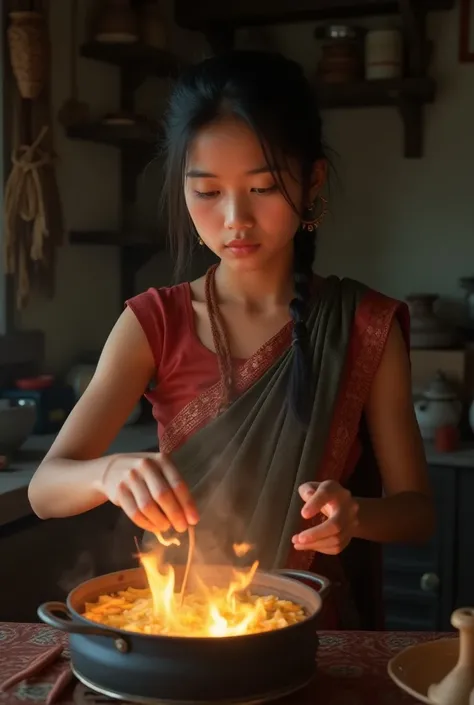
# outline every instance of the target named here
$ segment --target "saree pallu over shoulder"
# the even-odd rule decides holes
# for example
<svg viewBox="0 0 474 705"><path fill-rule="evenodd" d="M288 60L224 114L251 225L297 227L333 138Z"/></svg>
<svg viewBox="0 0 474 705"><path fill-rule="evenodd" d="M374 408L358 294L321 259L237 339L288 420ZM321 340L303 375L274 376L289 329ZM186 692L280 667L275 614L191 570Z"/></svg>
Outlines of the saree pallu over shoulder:
<svg viewBox="0 0 474 705"><path fill-rule="evenodd" d="M365 421L361 422L373 379L377 372L394 319L399 323L408 352L409 348L409 313L406 305L372 290L366 290L356 310L351 338L337 402L323 459L316 478L317 482L333 478L360 496L381 497L382 483ZM318 572L328 577L332 584L330 599L325 601L320 628L331 629L357 629L374 630L383 629L384 618L382 576L382 553L380 544L354 539L341 555L327 555L311 552L300 552L290 548L287 564L290 568ZM301 521L301 530L318 523L318 517L311 521Z"/></svg>
<svg viewBox="0 0 474 705"><path fill-rule="evenodd" d="M355 312L347 355L341 378L340 387L321 464L314 479L315 481L334 480L344 485L348 482L360 456L361 448L357 442L363 411L369 395L372 383L379 367L394 319L398 320L408 351L409 349L409 314L407 305L373 290L364 288ZM314 562L315 554L311 552L299 552L291 548L288 563L293 568L308 569ZM302 530L318 522L318 518L311 521L302 522ZM349 281L349 285L357 284Z"/></svg>
<svg viewBox="0 0 474 705"><path fill-rule="evenodd" d="M354 281L330 276L321 285L315 297L307 323L312 357L312 379L308 381L312 399L312 412L309 427L304 429L287 408L286 396L293 353L291 345L291 324L286 327L237 370L236 379L240 395L226 411L217 416L220 388L208 390L184 409L164 432L162 449L171 452L174 461L193 492L201 512L201 520L198 526L199 544L209 562L231 558L233 544L245 541L255 548L251 558L258 557L262 567L269 569L286 565L292 536L301 526L301 502L297 490L302 483L323 478L341 479L347 464L347 458L356 439L361 416L373 377L380 361L391 324L400 304L374 292Z"/></svg>

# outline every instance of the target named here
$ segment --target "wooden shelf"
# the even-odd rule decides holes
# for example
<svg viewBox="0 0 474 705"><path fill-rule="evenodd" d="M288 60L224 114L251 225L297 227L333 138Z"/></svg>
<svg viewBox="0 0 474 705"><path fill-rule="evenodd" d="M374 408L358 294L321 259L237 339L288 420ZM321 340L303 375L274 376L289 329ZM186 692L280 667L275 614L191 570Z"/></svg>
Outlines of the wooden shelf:
<svg viewBox="0 0 474 705"><path fill-rule="evenodd" d="M355 0L241 0L237 3L228 2L224 3L219 0L175 0L175 18L178 25L184 28L204 31L206 34L211 29L221 26L231 27L254 26L334 19L398 13L400 9L400 2L387 0L366 0L362 2ZM444 10L453 8L455 0L427 0L421 4L425 10Z"/></svg>
<svg viewBox="0 0 474 705"><path fill-rule="evenodd" d="M70 244L83 245L109 246L142 249L147 249L156 251L163 250L165 246L164 238L160 236L157 232L149 231L71 231L69 235Z"/></svg>
<svg viewBox="0 0 474 705"><path fill-rule="evenodd" d="M436 84L433 79L425 77L394 80L366 81L336 84L316 84L315 88L321 109L328 109L387 106L400 106L407 101L415 102L420 105L433 102L436 94Z"/></svg>
<svg viewBox="0 0 474 705"><path fill-rule="evenodd" d="M141 124L127 125L113 125L100 122L90 123L82 124L67 128L66 133L69 138L74 139L79 139L118 147L137 146L148 148L152 147L158 142L159 130L154 131L151 126Z"/></svg>
<svg viewBox="0 0 474 705"><path fill-rule="evenodd" d="M216 54L233 46L236 28L244 26L271 25L283 23L331 20L396 13L400 15L407 53L406 68L409 78L386 81L364 81L344 84L315 86L321 109L353 108L360 107L394 106L400 111L404 130L404 155L408 158L420 158L423 154L423 106L434 101L436 90L436 83L428 77L429 59L431 48L426 36L426 13L430 10L446 10L454 7L454 0L271 0L242 0L238 3L223 3L218 0L201 0L198 4L191 0L175 0L175 17L178 25L203 32Z"/></svg>
<svg viewBox="0 0 474 705"><path fill-rule="evenodd" d="M172 53L147 46L138 42L130 44L106 43L94 41L81 46L79 52L82 57L117 66L120 72L120 110L129 113L134 111L135 91L147 76L166 78L175 78L185 65ZM101 122L72 126L65 132L69 138L82 140L114 146L121 150L121 196L123 201L133 202L136 195L136 186L138 174L154 154L160 138L159 126L140 122L130 125L114 125ZM165 239L158 233L135 232L123 230L118 232L104 231L74 231L70 233L70 242L79 245L119 247L120 253L120 271L121 275L120 298L120 311L124 301L134 294L136 272L157 252L165 248Z"/></svg>
<svg viewBox="0 0 474 705"><path fill-rule="evenodd" d="M80 53L82 57L110 64L121 68L159 77L175 77L182 68L183 64L175 55L167 51L150 47L139 42L131 43L109 43L93 41L81 46Z"/></svg>
<svg viewBox="0 0 474 705"><path fill-rule="evenodd" d="M340 84L316 84L315 88L321 109L342 109L391 106L398 108L400 112L404 130L404 154L406 158L420 158L423 153L423 106L434 101L436 93L436 84L434 80L428 77L418 77L395 80L365 81Z"/></svg>

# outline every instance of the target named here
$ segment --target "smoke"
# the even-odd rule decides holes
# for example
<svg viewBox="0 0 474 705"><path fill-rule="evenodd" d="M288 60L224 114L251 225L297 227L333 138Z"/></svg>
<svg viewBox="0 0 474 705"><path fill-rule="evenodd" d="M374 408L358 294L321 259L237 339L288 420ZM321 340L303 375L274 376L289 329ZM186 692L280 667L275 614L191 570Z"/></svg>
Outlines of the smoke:
<svg viewBox="0 0 474 705"><path fill-rule="evenodd" d="M81 583L91 579L95 574L95 563L94 558L91 552L83 549L79 554L72 568L63 571L58 580L58 586L67 594Z"/></svg>

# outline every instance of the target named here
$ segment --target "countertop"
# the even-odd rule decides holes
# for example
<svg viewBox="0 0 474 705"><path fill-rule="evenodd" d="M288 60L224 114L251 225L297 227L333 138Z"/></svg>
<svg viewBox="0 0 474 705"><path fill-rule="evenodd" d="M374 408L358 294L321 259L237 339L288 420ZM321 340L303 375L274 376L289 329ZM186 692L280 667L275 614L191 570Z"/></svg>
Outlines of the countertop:
<svg viewBox="0 0 474 705"><path fill-rule="evenodd" d="M455 451L447 453L440 453L435 450L433 443L425 442L425 453L427 462L432 465L445 466L460 468L470 468L474 469L474 442L468 441L460 444L459 448Z"/></svg>
<svg viewBox="0 0 474 705"><path fill-rule="evenodd" d="M55 436L46 434L39 436L32 436L24 444L16 459L9 468L0 471L0 526L30 515L32 511L27 498L27 489L31 478L42 459L53 443ZM151 451L157 448L157 430L156 423L148 423L125 426L111 445L107 452L109 454L124 452L140 452Z"/></svg>

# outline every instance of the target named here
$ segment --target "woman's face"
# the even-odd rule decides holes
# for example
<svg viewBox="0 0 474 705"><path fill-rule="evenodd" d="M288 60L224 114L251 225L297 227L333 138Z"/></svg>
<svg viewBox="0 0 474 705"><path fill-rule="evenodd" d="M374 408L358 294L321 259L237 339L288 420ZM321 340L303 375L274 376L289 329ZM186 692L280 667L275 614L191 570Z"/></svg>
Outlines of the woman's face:
<svg viewBox="0 0 474 705"><path fill-rule="evenodd" d="M243 122L233 118L227 118L212 124L201 130L192 143L188 155L185 179L185 197L190 216L201 239L212 251L228 265L241 270L259 269L283 257L287 258L291 252L293 236L297 229L300 219L278 187L268 167L260 143L251 129ZM298 173L295 165L289 164L292 173L283 170L281 176L292 203L302 208L302 186L294 175Z"/></svg>

